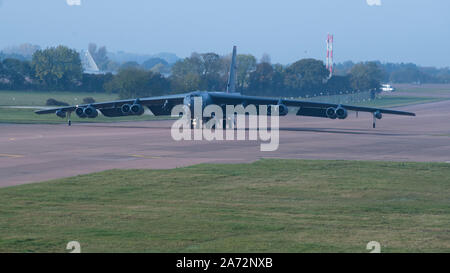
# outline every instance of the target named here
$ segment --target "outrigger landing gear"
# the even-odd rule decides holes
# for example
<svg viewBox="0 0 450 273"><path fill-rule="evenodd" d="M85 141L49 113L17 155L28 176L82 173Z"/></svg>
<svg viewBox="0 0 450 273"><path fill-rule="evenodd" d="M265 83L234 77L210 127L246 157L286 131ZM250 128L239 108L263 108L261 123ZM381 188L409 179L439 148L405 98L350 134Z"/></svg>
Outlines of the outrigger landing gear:
<svg viewBox="0 0 450 273"><path fill-rule="evenodd" d="M71 121L70 116L71 118L71 112L70 110L67 114L68 120L67 119L68 125L69 126L71 126Z"/></svg>
<svg viewBox="0 0 450 273"><path fill-rule="evenodd" d="M376 120L378 119L382 119L382 114L379 110L373 113L373 128L376 128Z"/></svg>

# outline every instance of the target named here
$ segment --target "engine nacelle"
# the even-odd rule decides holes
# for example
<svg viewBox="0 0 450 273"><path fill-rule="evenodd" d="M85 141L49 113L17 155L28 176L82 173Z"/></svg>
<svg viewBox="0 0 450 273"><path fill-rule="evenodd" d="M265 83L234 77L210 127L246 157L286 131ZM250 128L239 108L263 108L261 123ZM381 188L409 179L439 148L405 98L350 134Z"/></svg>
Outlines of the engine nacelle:
<svg viewBox="0 0 450 273"><path fill-rule="evenodd" d="M87 106L89 107L84 108L84 114L89 118L96 118L98 116L98 112L95 107L91 106Z"/></svg>
<svg viewBox="0 0 450 273"><path fill-rule="evenodd" d="M287 106L283 104L279 104L278 107L279 112L279 116L286 116L288 114L289 110Z"/></svg>
<svg viewBox="0 0 450 273"><path fill-rule="evenodd" d="M80 118L86 118L87 116L84 112L84 108L80 107L77 107L75 111L76 115Z"/></svg>
<svg viewBox="0 0 450 273"><path fill-rule="evenodd" d="M332 119L336 119L337 117L336 112L336 108L332 107L326 109L326 114L328 118Z"/></svg>
<svg viewBox="0 0 450 273"><path fill-rule="evenodd" d="M267 105L267 115L270 116L272 115L272 107L277 108L278 108L278 115L281 116L286 116L288 113L288 107L286 105L282 104L278 104L276 105ZM259 108L257 108L258 113L259 112Z"/></svg>
<svg viewBox="0 0 450 273"><path fill-rule="evenodd" d="M348 111L344 108L342 107L338 107L335 112L338 119L346 119L348 115Z"/></svg>
<svg viewBox="0 0 450 273"><path fill-rule="evenodd" d="M126 115L130 114L131 109L131 105L129 104L125 104L123 105L122 105L121 109L122 113Z"/></svg>
<svg viewBox="0 0 450 273"><path fill-rule="evenodd" d="M134 104L130 107L130 112L134 115L142 115L144 112L144 108L141 106L143 105L137 104L136 103Z"/></svg>
<svg viewBox="0 0 450 273"><path fill-rule="evenodd" d="M66 118L67 114L65 111L59 110L57 112L56 110L56 115L61 118Z"/></svg>
<svg viewBox="0 0 450 273"><path fill-rule="evenodd" d="M373 114L376 119L382 119L382 113L378 111L375 111L377 112L373 112L375 113Z"/></svg>

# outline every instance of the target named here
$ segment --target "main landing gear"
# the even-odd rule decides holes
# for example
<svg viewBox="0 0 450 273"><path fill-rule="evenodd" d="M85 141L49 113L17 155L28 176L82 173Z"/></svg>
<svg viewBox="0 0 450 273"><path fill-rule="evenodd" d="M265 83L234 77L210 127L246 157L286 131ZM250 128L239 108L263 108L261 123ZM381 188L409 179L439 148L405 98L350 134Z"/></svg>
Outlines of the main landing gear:
<svg viewBox="0 0 450 273"><path fill-rule="evenodd" d="M234 117L230 117L228 118L224 118L222 121L222 129L224 129L224 130L228 128L233 129L231 128L236 128L236 120ZM211 119L205 119L200 123L199 121L201 120L197 119L194 118L190 120L190 128L193 129L199 129ZM213 124L211 129L215 129L217 125Z"/></svg>

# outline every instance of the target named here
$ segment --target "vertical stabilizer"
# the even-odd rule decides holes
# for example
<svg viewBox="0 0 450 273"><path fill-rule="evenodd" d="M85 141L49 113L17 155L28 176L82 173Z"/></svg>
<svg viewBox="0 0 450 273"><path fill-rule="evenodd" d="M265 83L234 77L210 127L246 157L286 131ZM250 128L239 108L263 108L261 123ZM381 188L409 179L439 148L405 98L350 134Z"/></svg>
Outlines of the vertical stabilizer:
<svg viewBox="0 0 450 273"><path fill-rule="evenodd" d="M236 82L236 68L237 70L236 63L236 52L237 50L235 45L233 48L233 50L232 57L229 74L229 77L227 85L227 93L232 93L236 92L236 86L235 88Z"/></svg>

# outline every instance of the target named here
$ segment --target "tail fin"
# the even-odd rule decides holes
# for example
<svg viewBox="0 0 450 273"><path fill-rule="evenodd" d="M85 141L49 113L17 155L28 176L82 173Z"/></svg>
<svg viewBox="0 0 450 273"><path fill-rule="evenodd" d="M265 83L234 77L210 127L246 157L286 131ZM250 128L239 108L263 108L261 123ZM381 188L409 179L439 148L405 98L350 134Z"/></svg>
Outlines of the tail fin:
<svg viewBox="0 0 450 273"><path fill-rule="evenodd" d="M236 46L234 46L233 49L232 59L231 62L229 74L229 77L227 85L227 93L231 93L236 92L236 86L235 88L236 82L236 68L237 70L236 63Z"/></svg>

